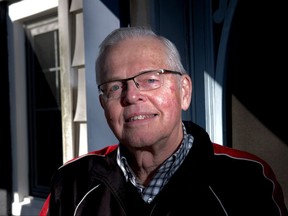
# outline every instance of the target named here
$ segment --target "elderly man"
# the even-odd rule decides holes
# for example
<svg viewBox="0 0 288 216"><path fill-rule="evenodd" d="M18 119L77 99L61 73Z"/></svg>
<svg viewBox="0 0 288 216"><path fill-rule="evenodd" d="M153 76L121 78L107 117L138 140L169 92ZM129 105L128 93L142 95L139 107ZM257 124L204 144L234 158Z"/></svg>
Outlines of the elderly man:
<svg viewBox="0 0 288 216"><path fill-rule="evenodd" d="M183 122L181 115L182 110L187 110L191 103L192 82L182 65L179 54L175 46L167 39L157 35L151 30L140 27L131 27L114 30L102 43L96 64L96 75L99 92L99 98L109 126L119 141L119 143L80 157L67 163L56 172L52 181L51 192L40 214L53 216L57 215L140 216L145 216L222 215L287 215L287 209L284 204L282 190L270 166L262 160L254 155L215 144L211 142L209 137L205 130L191 122Z"/></svg>

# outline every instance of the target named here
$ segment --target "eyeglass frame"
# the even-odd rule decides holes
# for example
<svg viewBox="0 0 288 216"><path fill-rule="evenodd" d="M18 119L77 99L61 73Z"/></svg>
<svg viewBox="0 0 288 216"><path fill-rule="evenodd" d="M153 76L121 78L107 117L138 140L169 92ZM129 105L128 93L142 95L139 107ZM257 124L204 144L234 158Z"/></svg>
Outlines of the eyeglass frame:
<svg viewBox="0 0 288 216"><path fill-rule="evenodd" d="M112 82L117 82L126 83L130 80L134 80L133 81L137 89L139 89L139 83L136 82L135 79L137 77L147 73L153 72L157 72L161 75L166 74L177 74L181 76L184 74L178 71L176 71L165 69L156 69L154 70L150 70L141 72L138 74L134 76L127 78L123 79L119 79L107 81L102 83L98 85L98 88L99 94L103 95L104 93L104 92L101 88L102 85ZM151 90L157 89L161 87L160 85L160 87L152 89ZM145 91L145 90L141 90L141 91ZM146 90L146 91L150 91L148 90Z"/></svg>

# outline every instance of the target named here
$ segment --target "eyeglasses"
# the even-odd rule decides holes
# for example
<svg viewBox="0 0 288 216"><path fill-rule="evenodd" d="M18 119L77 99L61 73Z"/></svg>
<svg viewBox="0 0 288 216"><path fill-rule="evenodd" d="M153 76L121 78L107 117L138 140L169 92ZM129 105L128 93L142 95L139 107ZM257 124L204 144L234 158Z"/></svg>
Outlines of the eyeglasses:
<svg viewBox="0 0 288 216"><path fill-rule="evenodd" d="M134 83L137 88L142 91L147 91L156 89L161 87L164 81L164 77L161 75L166 74L177 74L181 76L182 76L182 73L175 71L163 69L158 69L160 70L155 70L145 71L135 76L125 79L114 80L105 82L99 85L98 86L99 93L108 99L115 99L120 98L123 92L123 91L127 89L127 82L132 79Z"/></svg>

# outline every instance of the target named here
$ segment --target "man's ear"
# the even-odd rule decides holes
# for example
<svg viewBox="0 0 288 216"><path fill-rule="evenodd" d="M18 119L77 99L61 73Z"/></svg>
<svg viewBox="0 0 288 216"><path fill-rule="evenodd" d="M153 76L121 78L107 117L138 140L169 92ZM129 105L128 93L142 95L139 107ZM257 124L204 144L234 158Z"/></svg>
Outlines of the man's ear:
<svg viewBox="0 0 288 216"><path fill-rule="evenodd" d="M98 96L99 100L100 103L102 108L104 109L104 101L102 100L104 100L102 96L103 95L100 95Z"/></svg>
<svg viewBox="0 0 288 216"><path fill-rule="evenodd" d="M191 102L192 96L192 81L190 77L186 74L184 74L183 76L182 74L181 93L182 93L181 98L181 107L183 110L187 110L189 107Z"/></svg>

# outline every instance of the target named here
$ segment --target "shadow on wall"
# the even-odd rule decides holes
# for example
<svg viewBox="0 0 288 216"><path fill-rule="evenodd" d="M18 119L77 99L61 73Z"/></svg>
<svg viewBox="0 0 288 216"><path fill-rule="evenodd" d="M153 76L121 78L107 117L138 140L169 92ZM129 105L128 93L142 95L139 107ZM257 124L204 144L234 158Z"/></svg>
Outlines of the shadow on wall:
<svg viewBox="0 0 288 216"><path fill-rule="evenodd" d="M287 12L283 4L258 0L259 1L239 1L235 17L232 32L231 50L234 50L229 60L229 71L234 71L230 78L232 94L235 95L242 104L281 140L288 145L288 103L284 102L287 100L287 81L286 77L287 69L287 49L288 35L285 29L287 25Z"/></svg>

